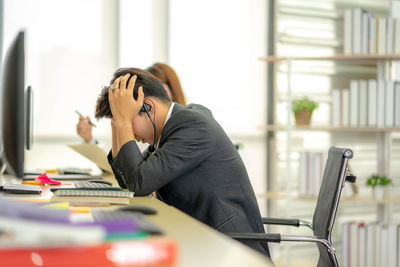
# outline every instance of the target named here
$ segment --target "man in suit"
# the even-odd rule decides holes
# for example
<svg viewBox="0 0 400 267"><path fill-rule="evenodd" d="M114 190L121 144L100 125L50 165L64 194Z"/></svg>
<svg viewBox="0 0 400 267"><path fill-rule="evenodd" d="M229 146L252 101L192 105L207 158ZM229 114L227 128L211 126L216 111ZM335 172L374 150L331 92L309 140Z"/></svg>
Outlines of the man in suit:
<svg viewBox="0 0 400 267"><path fill-rule="evenodd" d="M104 88L98 100L96 110L96 118L109 117L112 121L112 149L108 157L115 176L121 187L127 188L138 196L148 195L155 191L159 199L223 233L234 232L264 232L258 205L244 165L240 156L229 138L207 108L194 104L183 106L171 101L159 80L144 70L131 68L117 70L108 88ZM268 245L249 241L247 245L269 257ZM141 154L136 142L150 143L149 148Z"/></svg>

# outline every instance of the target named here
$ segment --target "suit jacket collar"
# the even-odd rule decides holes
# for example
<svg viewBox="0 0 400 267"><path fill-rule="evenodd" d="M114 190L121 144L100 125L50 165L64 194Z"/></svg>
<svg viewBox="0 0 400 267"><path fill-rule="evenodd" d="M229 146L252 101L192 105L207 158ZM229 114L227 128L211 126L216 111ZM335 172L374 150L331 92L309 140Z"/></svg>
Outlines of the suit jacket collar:
<svg viewBox="0 0 400 267"><path fill-rule="evenodd" d="M160 138L158 147L162 146L169 134L169 129L171 129L171 124L176 124L176 122L174 122L174 115L179 111L185 109L185 106L183 106L177 103L175 103L175 104L172 111L171 116L168 121L167 121L163 127L162 133L161 134L161 138Z"/></svg>
<svg viewBox="0 0 400 267"><path fill-rule="evenodd" d="M180 110L184 109L185 107L177 103L175 103L173 110L171 114L171 118L173 115L173 114Z"/></svg>

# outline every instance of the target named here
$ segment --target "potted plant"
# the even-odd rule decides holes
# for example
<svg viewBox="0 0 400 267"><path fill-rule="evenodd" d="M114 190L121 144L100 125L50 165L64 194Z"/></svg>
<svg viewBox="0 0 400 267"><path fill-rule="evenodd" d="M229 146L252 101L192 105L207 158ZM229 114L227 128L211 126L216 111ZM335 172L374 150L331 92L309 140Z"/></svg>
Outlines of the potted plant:
<svg viewBox="0 0 400 267"><path fill-rule="evenodd" d="M302 125L310 125L311 117L313 112L317 107L318 106L316 102L308 99L307 97L303 97L305 98L294 100L292 102L292 109L294 113L296 124L297 126Z"/></svg>
<svg viewBox="0 0 400 267"><path fill-rule="evenodd" d="M388 177L380 175L371 175L367 180L367 186L373 187L372 188L375 199L381 200L382 199L385 197L386 191L385 189L389 187L388 186L392 184L391 179L388 178Z"/></svg>

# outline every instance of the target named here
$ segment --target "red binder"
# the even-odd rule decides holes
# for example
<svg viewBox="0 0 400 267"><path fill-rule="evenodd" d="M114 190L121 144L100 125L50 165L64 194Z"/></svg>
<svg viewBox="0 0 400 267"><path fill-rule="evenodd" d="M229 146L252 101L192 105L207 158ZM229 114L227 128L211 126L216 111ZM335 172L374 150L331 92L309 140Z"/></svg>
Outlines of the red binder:
<svg viewBox="0 0 400 267"><path fill-rule="evenodd" d="M148 267L152 266L169 267L176 266L177 262L177 245L175 241L168 239L156 239L152 238L143 240L120 242L103 243L98 245L88 246L61 247L51 248L30 248L0 249L0 258L2 266L14 267L29 266L35 267L39 266L46 267L68 267L72 266L77 267L100 267L119 266Z"/></svg>

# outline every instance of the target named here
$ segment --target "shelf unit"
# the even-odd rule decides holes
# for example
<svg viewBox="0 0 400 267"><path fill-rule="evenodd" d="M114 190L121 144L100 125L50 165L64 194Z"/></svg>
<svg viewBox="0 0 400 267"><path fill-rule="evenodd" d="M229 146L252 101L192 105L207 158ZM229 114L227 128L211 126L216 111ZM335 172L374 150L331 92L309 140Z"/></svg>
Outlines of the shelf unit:
<svg viewBox="0 0 400 267"><path fill-rule="evenodd" d="M389 80L394 73L391 72L393 64L399 74L398 65L393 63L400 60L400 55L393 54L379 55L343 55L341 44L341 10L358 5L365 9L373 8L377 16L386 15L390 4L376 3L372 7L368 4L333 1L331 6L315 2L311 3L305 2L299 3L283 0L275 0L273 7L274 11L269 38L273 41L269 44L274 48L268 50L268 54L277 56L259 57L260 61L267 63L269 70L267 123L259 128L267 132L267 150L268 162L267 166L268 192L256 195L258 198L267 200L269 216L285 216L289 217L307 212L305 208L311 207L316 198L299 196L294 187L292 174L296 171L294 162L299 148L307 149L311 139L316 135L324 145L340 145L347 144L357 149L366 151L362 161L353 161L356 167L370 164L361 177L366 177L366 172L390 173L390 164L391 152L398 157L398 151L391 151L392 136L398 136L400 127L333 127L324 122L310 126L294 126L291 106L293 95L300 95L302 91L315 93L314 97L324 103L324 113L329 112L329 88L343 88L351 78L371 79L370 78ZM348 203L349 210L354 209L350 203L363 204L363 210L370 210L368 205L373 204L377 211L376 216L381 221L389 223L392 219L392 206L400 203L400 198L395 197L378 201L366 194L367 190L362 190L359 194L351 198L342 196L341 202ZM307 81L303 87L297 83L311 77L312 81L316 80L325 75L330 87L308 86ZM290 266L290 246L284 255L286 266ZM283 108L287 109L287 117L283 118L281 113L278 121L277 112L285 112ZM340 216L352 216L344 212ZM310 148L319 148L317 143ZM374 161L375 168L369 161ZM291 90L295 87L301 90Z"/></svg>
<svg viewBox="0 0 400 267"><path fill-rule="evenodd" d="M335 55L331 56L299 57L268 57L262 58L265 62L272 63L287 63L288 83L287 94L288 110L287 125L266 125L265 129L272 132L281 131L286 131L287 135L287 145L286 152L289 156L292 152L292 131L317 131L340 132L351 132L364 133L362 132L376 133L377 139L378 168L377 173L390 174L389 163L386 159L390 159L391 133L396 131L400 131L400 127L346 127L318 126L294 126L292 122L291 106L292 98L291 75L291 63L295 60L337 60L345 63L354 64L370 64L375 63L378 68L378 79L386 79L390 69L390 63L395 60L400 60L400 55ZM378 203L377 220L387 223L391 222L391 209L384 203ZM288 155L286 165L287 171L286 175L287 179L287 187L286 191L288 204L291 202L292 190L289 185L291 174L291 161ZM270 177L275 174L269 172ZM270 167L274 164L270 162Z"/></svg>

